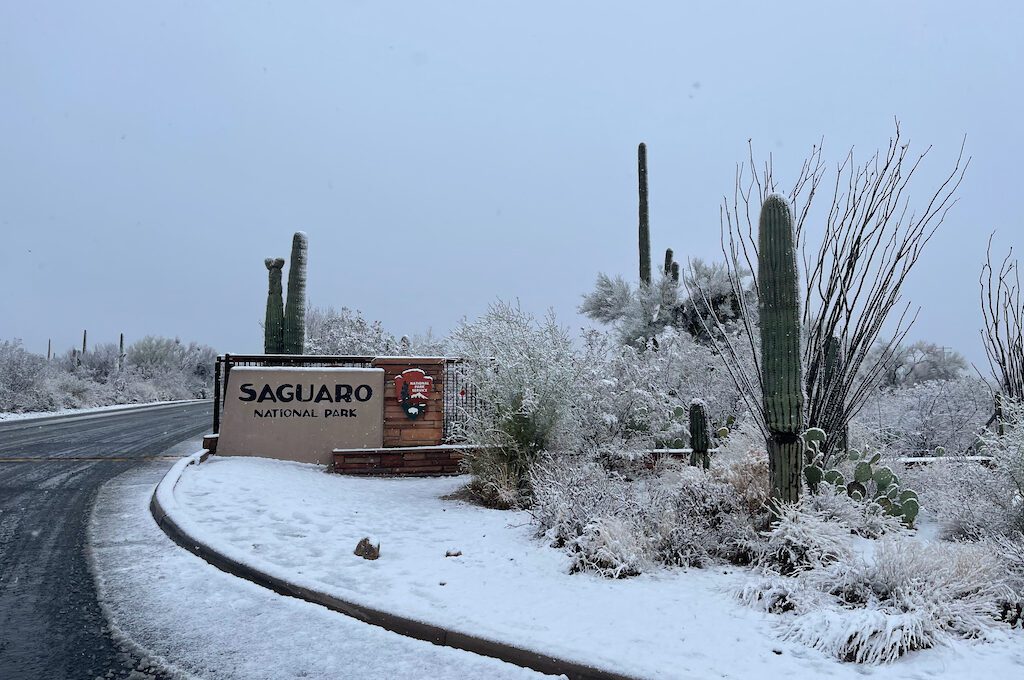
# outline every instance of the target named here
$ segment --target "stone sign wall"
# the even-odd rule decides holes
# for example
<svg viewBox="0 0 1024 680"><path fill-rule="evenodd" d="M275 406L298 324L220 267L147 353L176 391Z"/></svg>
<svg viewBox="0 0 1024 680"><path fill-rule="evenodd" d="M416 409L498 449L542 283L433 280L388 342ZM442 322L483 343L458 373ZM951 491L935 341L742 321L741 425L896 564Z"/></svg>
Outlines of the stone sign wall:
<svg viewBox="0 0 1024 680"><path fill-rule="evenodd" d="M332 451L337 448L380 448L384 443L385 370L381 368L306 368L237 366L231 369L223 398L224 407L217 450L218 455L236 455L257 456L328 465L332 464Z"/></svg>

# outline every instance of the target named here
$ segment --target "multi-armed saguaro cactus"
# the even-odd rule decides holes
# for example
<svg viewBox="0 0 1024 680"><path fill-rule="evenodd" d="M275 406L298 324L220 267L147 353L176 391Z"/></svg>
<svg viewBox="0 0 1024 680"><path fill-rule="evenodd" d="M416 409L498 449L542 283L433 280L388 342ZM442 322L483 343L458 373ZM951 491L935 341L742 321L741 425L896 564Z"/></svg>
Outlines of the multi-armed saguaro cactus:
<svg viewBox="0 0 1024 680"><path fill-rule="evenodd" d="M800 494L804 447L800 435L803 429L803 389L801 371L799 290L792 215L787 199L772 193L762 205L759 223L759 254L758 275L762 373L763 409L768 435L767 442L772 497L780 501L795 502Z"/></svg>
<svg viewBox="0 0 1024 680"><path fill-rule="evenodd" d="M691 447L690 465L696 466L700 465L707 470L710 465L710 437L708 420L705 403L699 399L695 399L690 402L689 413L690 447Z"/></svg>
<svg viewBox="0 0 1024 680"><path fill-rule="evenodd" d="M265 258L265 264L268 270L269 284L265 321L265 354L280 354L284 352L283 346L284 340L284 309L282 279L282 269L285 262L283 258Z"/></svg>
<svg viewBox="0 0 1024 680"><path fill-rule="evenodd" d="M287 288L287 300L284 312L283 353L290 354L303 354L305 341L306 275L306 271L308 248L308 240L305 232L296 232L293 238Z"/></svg>
<svg viewBox="0 0 1024 680"><path fill-rule="evenodd" d="M639 271L641 285L649 286L651 282L651 262L650 233L648 203L647 161L646 145L641 142L638 147L638 174L639 208Z"/></svg>

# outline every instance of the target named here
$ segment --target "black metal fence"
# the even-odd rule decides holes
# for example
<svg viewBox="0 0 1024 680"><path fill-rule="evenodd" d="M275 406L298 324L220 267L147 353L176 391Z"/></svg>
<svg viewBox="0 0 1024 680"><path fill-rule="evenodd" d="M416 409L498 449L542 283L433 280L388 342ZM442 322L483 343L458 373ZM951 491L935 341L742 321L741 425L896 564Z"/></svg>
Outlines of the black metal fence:
<svg viewBox="0 0 1024 680"><path fill-rule="evenodd" d="M375 359L392 357L358 356L299 355L245 355L225 354L217 357L215 366L213 432L219 433L224 397L231 369L238 366L353 368L370 368ZM461 426L471 414L481 407L474 390L460 369L463 360L456 358L438 358L430 357L425 359L443 360L443 401L444 405L443 438L446 443L460 440Z"/></svg>

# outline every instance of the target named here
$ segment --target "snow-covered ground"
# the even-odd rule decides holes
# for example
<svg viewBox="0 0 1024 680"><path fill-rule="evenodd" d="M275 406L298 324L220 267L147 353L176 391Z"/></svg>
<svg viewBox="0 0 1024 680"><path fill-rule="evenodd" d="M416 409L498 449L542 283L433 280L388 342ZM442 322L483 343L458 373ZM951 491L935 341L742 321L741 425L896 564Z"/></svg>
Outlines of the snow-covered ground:
<svg viewBox="0 0 1024 680"><path fill-rule="evenodd" d="M1011 677L1024 673L1024 634L1002 633L989 643L965 643L912 653L893 665L873 667L842 663L799 645L778 640L778 617L739 605L732 593L755 574L736 568L666 570L624 580L610 580L588 574L567 574L568 558L535 537L529 514L491 510L443 497L459 490L468 478L370 479L328 475L316 466L252 458L212 459L186 469L173 493L177 506L174 518L185 531L236 559L276 576L362 604L483 637L636 676L658 678L747 678L767 673L771 676L857 678ZM355 545L364 535L381 544L380 560L367 561L353 555Z"/></svg>
<svg viewBox="0 0 1024 680"><path fill-rule="evenodd" d="M225 680L285 680L291 678L393 679L398 680L488 678L511 680L548 677L506 663L404 637L293 598L285 597L224 573L172 543L156 525L147 508L153 490L168 468L159 463L136 469L112 480L100 490L89 527L90 557L102 605L117 638L134 648L146 663L166 667L172 676Z"/></svg>
<svg viewBox="0 0 1024 680"><path fill-rule="evenodd" d="M0 422L20 420L28 420L67 415L76 415L92 413L116 411L137 408L147 406L154 406L192 403L204 400L178 400L174 401L152 402L115 405L77 409L63 409L51 411L24 412L22 413L0 412Z"/></svg>

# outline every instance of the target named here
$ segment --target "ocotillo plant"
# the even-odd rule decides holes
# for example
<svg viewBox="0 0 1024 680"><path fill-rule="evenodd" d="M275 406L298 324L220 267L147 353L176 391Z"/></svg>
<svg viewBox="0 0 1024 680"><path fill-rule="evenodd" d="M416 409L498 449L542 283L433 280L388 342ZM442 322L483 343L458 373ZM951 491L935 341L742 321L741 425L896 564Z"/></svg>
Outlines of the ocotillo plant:
<svg viewBox="0 0 1024 680"><path fill-rule="evenodd" d="M265 320L265 354L283 354L284 336L284 309L282 279L283 258L265 258L265 265L268 271L269 284Z"/></svg>
<svg viewBox="0 0 1024 680"><path fill-rule="evenodd" d="M771 495L778 500L792 503L798 500L801 487L803 444L800 435L803 429L803 391L801 367L799 290L793 221L788 201L780 195L772 194L763 203L759 221L759 256L758 271L763 410L768 437L766 442L769 456Z"/></svg>
<svg viewBox="0 0 1024 680"><path fill-rule="evenodd" d="M690 404L689 413L690 446L691 448L690 465L695 466L701 465L704 469L709 469L710 461L710 439L708 419L704 402L698 399L693 399Z"/></svg>
<svg viewBox="0 0 1024 680"><path fill-rule="evenodd" d="M641 142L638 147L638 180L639 202L639 270L641 285L649 286L651 282L651 262L650 233L648 203L647 161L646 145Z"/></svg>
<svg viewBox="0 0 1024 680"><path fill-rule="evenodd" d="M293 238L287 288L287 298L284 315L283 353L296 355L304 353L305 331L306 281L306 270L308 251L308 240L305 232L296 232Z"/></svg>

